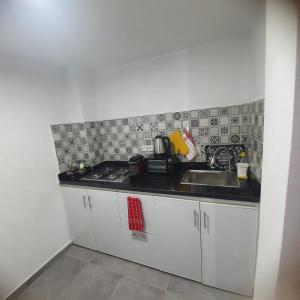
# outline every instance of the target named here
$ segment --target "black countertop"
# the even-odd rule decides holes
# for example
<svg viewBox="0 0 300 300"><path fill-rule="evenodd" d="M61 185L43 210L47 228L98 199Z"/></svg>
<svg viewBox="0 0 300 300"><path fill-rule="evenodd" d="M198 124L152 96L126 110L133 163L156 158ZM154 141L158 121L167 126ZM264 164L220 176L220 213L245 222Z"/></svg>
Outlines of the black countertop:
<svg viewBox="0 0 300 300"><path fill-rule="evenodd" d="M93 181L87 181L81 180L82 175L68 176L65 172L58 175L60 184L65 185L72 185L76 186L106 189L113 189L122 191L137 192L141 192L161 194L182 196L199 197L219 199L258 203L260 200L260 183L254 179L243 180L239 179L240 183L240 188L217 187L209 186L196 186L179 184L181 179L186 170L194 169L202 170L207 168L205 163L181 163L174 175L144 173L143 175L131 178L122 183L101 182ZM127 162L117 161L104 161L93 168L95 169L105 166L127 166Z"/></svg>

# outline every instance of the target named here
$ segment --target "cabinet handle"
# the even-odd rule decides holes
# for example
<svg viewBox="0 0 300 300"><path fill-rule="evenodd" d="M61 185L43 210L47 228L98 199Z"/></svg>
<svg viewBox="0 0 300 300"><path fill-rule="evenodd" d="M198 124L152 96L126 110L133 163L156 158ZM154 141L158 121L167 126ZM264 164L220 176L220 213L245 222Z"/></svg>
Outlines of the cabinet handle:
<svg viewBox="0 0 300 300"><path fill-rule="evenodd" d="M140 232L132 231L132 236L140 238L144 238L145 240L146 236L146 233L144 232Z"/></svg>
<svg viewBox="0 0 300 300"><path fill-rule="evenodd" d="M207 222L207 215L205 211L204 214L204 227L206 230L208 226L206 225L208 225Z"/></svg>
<svg viewBox="0 0 300 300"><path fill-rule="evenodd" d="M92 208L93 206L91 201L91 197L89 195L88 197L89 207Z"/></svg>
<svg viewBox="0 0 300 300"><path fill-rule="evenodd" d="M194 226L197 227L197 213L195 209L194 212Z"/></svg>
<svg viewBox="0 0 300 300"><path fill-rule="evenodd" d="M83 202L85 209L87 207L86 200L86 196L84 195L82 195Z"/></svg>
<svg viewBox="0 0 300 300"><path fill-rule="evenodd" d="M200 230L200 215L197 211L196 215L197 217L197 228L199 232Z"/></svg>

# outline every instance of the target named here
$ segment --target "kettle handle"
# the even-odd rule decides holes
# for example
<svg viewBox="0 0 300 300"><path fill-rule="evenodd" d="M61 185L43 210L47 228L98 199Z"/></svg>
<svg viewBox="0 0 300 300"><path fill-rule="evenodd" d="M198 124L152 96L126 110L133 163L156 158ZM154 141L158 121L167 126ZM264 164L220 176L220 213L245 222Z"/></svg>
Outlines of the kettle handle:
<svg viewBox="0 0 300 300"><path fill-rule="evenodd" d="M163 141L164 141L167 152L169 155L171 152L171 143L169 137L165 136L163 136Z"/></svg>

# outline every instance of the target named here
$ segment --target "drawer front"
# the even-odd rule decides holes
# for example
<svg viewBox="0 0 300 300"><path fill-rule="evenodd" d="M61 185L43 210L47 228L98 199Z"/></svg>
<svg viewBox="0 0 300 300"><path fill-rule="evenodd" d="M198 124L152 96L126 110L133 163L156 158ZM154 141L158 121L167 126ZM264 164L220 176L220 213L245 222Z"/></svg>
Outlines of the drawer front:
<svg viewBox="0 0 300 300"><path fill-rule="evenodd" d="M141 201L143 213L144 229L145 232L152 233L158 233L158 230L156 214L155 209L153 196L145 195L133 194L121 193L117 193L119 210L120 211L121 223L123 228L129 229L128 222L128 216L127 197L130 197L139 198Z"/></svg>
<svg viewBox="0 0 300 300"><path fill-rule="evenodd" d="M122 239L122 255L125 259L139 263L148 266L155 268L159 267L158 259L157 246L158 242L157 235L144 232L133 232L127 229L123 228Z"/></svg>

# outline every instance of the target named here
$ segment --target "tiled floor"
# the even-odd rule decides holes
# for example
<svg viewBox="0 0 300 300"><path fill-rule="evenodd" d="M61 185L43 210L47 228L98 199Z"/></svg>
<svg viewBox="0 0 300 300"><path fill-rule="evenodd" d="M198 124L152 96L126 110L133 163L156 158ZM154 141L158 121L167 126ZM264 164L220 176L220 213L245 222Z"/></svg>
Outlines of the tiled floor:
<svg viewBox="0 0 300 300"><path fill-rule="evenodd" d="M72 246L65 252L24 290L20 294L12 299L17 300L107 300L105 299L113 300L250 300L250 298L216 289L191 281L130 262L76 246Z"/></svg>

